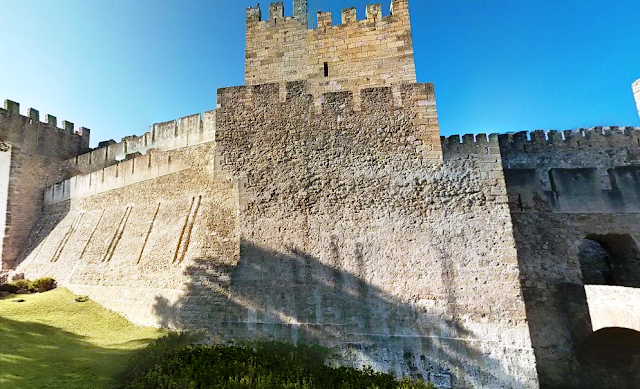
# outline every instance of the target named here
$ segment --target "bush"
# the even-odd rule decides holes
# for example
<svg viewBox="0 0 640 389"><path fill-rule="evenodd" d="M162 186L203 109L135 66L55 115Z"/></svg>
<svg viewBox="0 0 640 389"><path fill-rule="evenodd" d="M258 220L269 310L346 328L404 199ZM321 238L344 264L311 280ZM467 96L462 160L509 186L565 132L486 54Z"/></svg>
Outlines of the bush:
<svg viewBox="0 0 640 389"><path fill-rule="evenodd" d="M326 349L306 346L296 347L291 345L272 343L263 343L253 347L203 346L190 346L162 360L129 386L129 389L209 388L250 389L271 389L276 388L293 389L431 389L434 385L406 380L398 381L390 374L375 372L370 368L359 370L344 367L332 368L324 365L324 358L327 354Z"/></svg>
<svg viewBox="0 0 640 389"><path fill-rule="evenodd" d="M179 351L189 346L198 342L202 338L202 333L198 332L171 332L165 336L157 339L146 347L137 351L130 357L129 364L129 369L120 378L121 387L125 387L137 379L141 377L154 366Z"/></svg>
<svg viewBox="0 0 640 389"><path fill-rule="evenodd" d="M4 284L1 284L0 287L0 292L4 292L15 293L19 290L19 288L12 284L8 283Z"/></svg>
<svg viewBox="0 0 640 389"><path fill-rule="evenodd" d="M42 278L36 279L32 284L35 289L36 290L40 291L41 290L48 291L56 288L56 282L53 278L49 277L44 277Z"/></svg>
<svg viewBox="0 0 640 389"><path fill-rule="evenodd" d="M35 291L35 289L32 282L28 280L22 279L24 280L17 280L12 282L11 284L15 286L18 290L22 290L22 289L30 291Z"/></svg>
<svg viewBox="0 0 640 389"><path fill-rule="evenodd" d="M8 283L0 285L0 291L6 291L11 293L15 293L20 290L26 290L30 292L47 291L51 290L56 288L56 281L52 278L48 277L44 277L36 280L32 281L26 279L18 280Z"/></svg>

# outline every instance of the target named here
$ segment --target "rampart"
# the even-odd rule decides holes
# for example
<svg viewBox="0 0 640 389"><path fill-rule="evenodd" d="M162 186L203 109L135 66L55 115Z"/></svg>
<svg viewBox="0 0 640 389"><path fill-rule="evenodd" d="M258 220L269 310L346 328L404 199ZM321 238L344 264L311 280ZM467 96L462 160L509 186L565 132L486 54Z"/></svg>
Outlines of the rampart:
<svg viewBox="0 0 640 389"><path fill-rule="evenodd" d="M138 153L145 154L147 150L154 149L166 151L212 141L215 136L215 110L199 114L192 115L168 122L154 124L149 131L140 136L126 136L118 143L111 141L100 142L99 147L89 152L70 159L66 162L67 178L79 174L88 174L115 164L126 159L128 155Z"/></svg>
<svg viewBox="0 0 640 389"><path fill-rule="evenodd" d="M601 337L612 336L600 326L617 304L614 300L603 306L603 299L594 294L599 288L590 288L594 283L621 287L615 296L635 295L635 288L640 287L640 255L636 243L640 238L640 199L637 194L640 188L640 128L598 127L564 132L540 131L492 136L490 148L498 146L501 154L521 272L521 279L533 345L536 353L542 387L593 388L634 387L640 378L632 365L606 359L617 357L599 346ZM466 150L486 147L485 141L466 137L460 145L455 137L445 141L444 152L451 147ZM608 339L623 356L626 345L634 344L633 338L625 339L636 328L627 328L622 337ZM618 321L619 326L624 326L625 321Z"/></svg>
<svg viewBox="0 0 640 389"><path fill-rule="evenodd" d="M30 107L25 116L20 114L20 104L6 99L4 103L5 108L0 110L0 136L3 141L18 146L26 152L46 158L64 159L80 154L89 148L90 130L82 127L75 131L73 122L63 121L61 129L57 125L57 118L51 115L45 115L45 122L41 122L39 111Z"/></svg>
<svg viewBox="0 0 640 389"><path fill-rule="evenodd" d="M2 200L0 208L0 224L2 245L1 264L2 269L14 267L16 259L24 247L24 243L40 213L43 202L42 192L45 186L61 180L63 176L63 160L88 151L90 133L88 129L81 127L78 131L74 131L74 123L62 121L62 128L57 127L57 120L54 116L46 115L45 122L41 122L39 112L33 108L29 109L26 116L20 115L20 104L5 99L5 108L0 110L0 155L2 153L0 171L0 199Z"/></svg>
<svg viewBox="0 0 640 389"><path fill-rule="evenodd" d="M269 20L263 21L258 7L247 9L246 70L245 84L249 85L300 80L309 80L310 92L314 95L316 105L320 105L321 95L325 92L352 91L357 100L359 89L402 83L416 83L416 76L408 6L407 0L394 0L391 4L391 14L383 17L380 3L367 6L365 19L357 20L355 7L342 11L342 24L333 26L331 12L318 12L316 28L308 29L306 14L306 0L296 0L294 4L294 16L284 17L283 2L271 3Z"/></svg>
<svg viewBox="0 0 640 389"><path fill-rule="evenodd" d="M31 275L50 274L77 293L84 293L138 323L183 328L206 328L213 340L224 341L260 338L321 343L341 351L334 358L344 365L365 366L431 380L441 387L538 387L519 281L515 244L511 240L508 208L499 153L464 154L434 161L433 139L423 140L424 120L437 120L431 84L405 84L362 90L358 111L351 92L326 93L320 111L314 107L307 82L288 82L283 92L280 83L219 89L215 141L163 152L191 168L82 197L72 196L47 206L31 237L28 254L19 268ZM133 166L148 157L138 156Z"/></svg>
<svg viewBox="0 0 640 389"><path fill-rule="evenodd" d="M170 154L164 152L149 150L147 154L134 157L94 172L75 176L68 180L46 187L44 193L44 206L71 199L93 195L178 172L190 168L186 164L179 160L172 159Z"/></svg>
<svg viewBox="0 0 640 389"><path fill-rule="evenodd" d="M319 343L337 350L333 358L337 364L374 369L434 382L438 388L524 388L635 389L640 381L637 349L623 348L637 338L638 316L625 314L637 299L640 277L640 128L601 127L585 130L440 137L433 84L417 84L407 0L392 0L390 16L383 16L380 4L367 6L365 19L358 20L355 9L342 10L342 24L333 26L331 13L318 13L317 25L309 30L306 0L294 0L293 16L285 16L283 2L271 3L269 19L263 21L259 8L247 8L246 86L218 89L218 109L155 125L146 134L100 143L99 149L88 151L88 129L76 135L70 122L57 129L53 116L43 125L35 109L20 117L18 105L9 101L0 113L0 185L0 224L4 217L3 267L11 266L20 249L18 270L33 278L50 275L77 294L84 294L137 323L180 329L205 329L210 341L226 343L250 339ZM605 347L617 345L612 360Z"/></svg>
<svg viewBox="0 0 640 389"><path fill-rule="evenodd" d="M217 124L222 120L231 120L229 104L238 104L239 113L250 110L256 110L263 115L264 120L275 125L278 119L282 125L289 126L286 121L271 115L268 110L278 106L279 110L289 107L302 110L304 114L317 119L334 120L339 124L351 115L363 118L383 106L383 113L392 117L399 112L407 112L414 132L406 141L419 150L430 163L441 163L442 157L435 97L433 84L398 84L386 87L368 88L359 91L357 99L351 91L325 93L319 109L312 104L313 98L311 92L312 84L305 81L294 81L283 84L277 83L218 89L218 110L222 107L228 107L227 111L221 113L217 111ZM285 96L283 101L279 96ZM360 104L356 105L356 99Z"/></svg>

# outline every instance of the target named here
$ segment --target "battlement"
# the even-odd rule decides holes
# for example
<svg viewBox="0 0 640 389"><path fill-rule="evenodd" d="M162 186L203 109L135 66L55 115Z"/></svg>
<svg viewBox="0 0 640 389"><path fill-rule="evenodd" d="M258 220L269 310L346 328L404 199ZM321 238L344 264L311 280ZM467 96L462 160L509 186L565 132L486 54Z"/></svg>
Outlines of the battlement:
<svg viewBox="0 0 640 389"><path fill-rule="evenodd" d="M149 149L169 150L207 142L215 140L215 111L209 111L202 114L195 114L167 122L154 124L149 131L140 136L125 136L120 142L110 141L101 142L98 148L67 161L67 168L74 174L87 174L126 159L127 155L135 153L146 153Z"/></svg>
<svg viewBox="0 0 640 389"><path fill-rule="evenodd" d="M284 3L281 1L270 3L269 10L269 18L266 22L271 22L271 25L277 26L279 22L287 20L294 20L306 26L307 22L307 13L308 11L307 0L293 0L293 16L285 17L285 10ZM260 7L247 7L246 17L247 25L263 21L262 18L262 13Z"/></svg>
<svg viewBox="0 0 640 389"><path fill-rule="evenodd" d="M271 108L275 105L303 104L309 112L313 110L312 98L308 81L293 81L285 84L275 83L256 85L231 87L218 89L217 101L219 109L243 109L247 107L260 108ZM377 111L383 108L407 109L425 107L432 107L435 112L435 96L433 83L421 83L419 84L399 84L391 86L362 89L358 96L359 107L361 111ZM358 111L354 101L354 95L350 90L340 92L328 92L322 95L321 111L315 113L321 115L325 114L330 115L340 114L349 111ZM280 96L287 96L284 100Z"/></svg>
<svg viewBox="0 0 640 389"><path fill-rule="evenodd" d="M323 29L360 22L366 23L375 22L396 20L398 18L408 18L409 14L408 9L408 0L395 0L391 2L389 14L383 18L382 6L380 3L367 5L365 9L364 19L358 21L357 14L357 9L354 7L341 10L341 24L334 25L331 11L326 12L318 11L316 22L312 25L316 29ZM271 26L276 27L283 27L282 22L295 20L305 25L306 29L307 17L307 0L293 0L293 16L285 16L285 7L282 1L270 3L269 10L269 20L263 20L261 10L259 6L247 8L246 17L248 27L253 27L256 23L263 22L262 27L267 28Z"/></svg>
<svg viewBox="0 0 640 389"><path fill-rule="evenodd" d="M343 9L341 23L334 26L332 12L317 12L317 23L312 23L313 28L309 29L306 15L307 7L306 1L294 1L294 16L286 16L283 2L271 3L269 20L263 21L260 8L249 8L247 12L245 85L250 85L301 80L312 81L312 94L316 97L325 92L353 91L357 96L359 89L403 83L416 82L415 66L408 4L408 0L394 0L391 4L389 15L383 16L381 3L366 6L364 20L358 20L358 11L354 8Z"/></svg>
<svg viewBox="0 0 640 389"><path fill-rule="evenodd" d="M593 127L595 128L561 131L552 130L548 131L539 130L530 132L521 132L506 134L480 134L476 136L471 134L462 136L456 135L441 138L443 150L453 152L471 152L488 147L498 147L505 153L523 153L542 152L559 149L574 150L603 147L618 148L638 147L640 143L640 127Z"/></svg>
<svg viewBox="0 0 640 389"><path fill-rule="evenodd" d="M81 174L59 183L46 187L44 193L44 206L72 199L101 193L155 178L175 173L191 167L178 160L172 158L168 153L154 150L150 150L147 154L137 156L88 174Z"/></svg>
<svg viewBox="0 0 640 389"><path fill-rule="evenodd" d="M640 128L628 127L597 127L565 131L545 131L539 130L531 132L520 132L512 134L503 134L499 136L499 141L501 149L506 152L534 152L538 150L553 149L585 149L601 147L618 148L638 147L640 144Z"/></svg>
<svg viewBox="0 0 640 389"><path fill-rule="evenodd" d="M45 115L45 121L41 123L39 111L33 108L29 108L24 116L20 111L20 104L11 100L4 100L4 109L0 108L0 126L3 140L15 144L21 145L24 149L41 153L48 157L68 158L70 154L78 154L89 148L90 130L84 127L76 129L74 123L64 120L59 128L56 116ZM57 148L52 147L55 143Z"/></svg>

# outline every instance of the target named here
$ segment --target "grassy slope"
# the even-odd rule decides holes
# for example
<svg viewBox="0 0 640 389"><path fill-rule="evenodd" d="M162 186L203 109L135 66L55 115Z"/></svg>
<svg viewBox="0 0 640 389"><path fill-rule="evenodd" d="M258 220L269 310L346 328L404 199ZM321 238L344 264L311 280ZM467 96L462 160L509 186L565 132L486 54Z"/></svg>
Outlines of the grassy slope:
<svg viewBox="0 0 640 389"><path fill-rule="evenodd" d="M74 301L75 296L65 289L58 289L42 294L11 296L0 300L0 387L4 389L35 388L114 388L115 378L126 368L128 355L133 350L162 335L160 331L152 328L138 327L91 301L80 303ZM23 298L25 302L16 302Z"/></svg>

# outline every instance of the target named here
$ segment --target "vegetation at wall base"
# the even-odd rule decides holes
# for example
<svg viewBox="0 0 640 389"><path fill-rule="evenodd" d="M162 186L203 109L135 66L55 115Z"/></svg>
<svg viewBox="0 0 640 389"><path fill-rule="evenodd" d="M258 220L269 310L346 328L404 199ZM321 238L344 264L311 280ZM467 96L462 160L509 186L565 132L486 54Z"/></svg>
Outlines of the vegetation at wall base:
<svg viewBox="0 0 640 389"><path fill-rule="evenodd" d="M431 384L406 380L398 381L390 374L375 372L369 368L362 370L343 367L336 368L325 365L326 350L316 346L296 346L279 343L257 343L252 346L190 346L164 359L126 388L129 389L175 389L190 388L243 389L365 389L431 389L435 387Z"/></svg>
<svg viewBox="0 0 640 389"><path fill-rule="evenodd" d="M48 291L56 288L56 281L52 278L48 277L44 277L32 281L24 279L2 284L0 284L0 292L4 292L15 293L21 290L27 291L31 293Z"/></svg>

